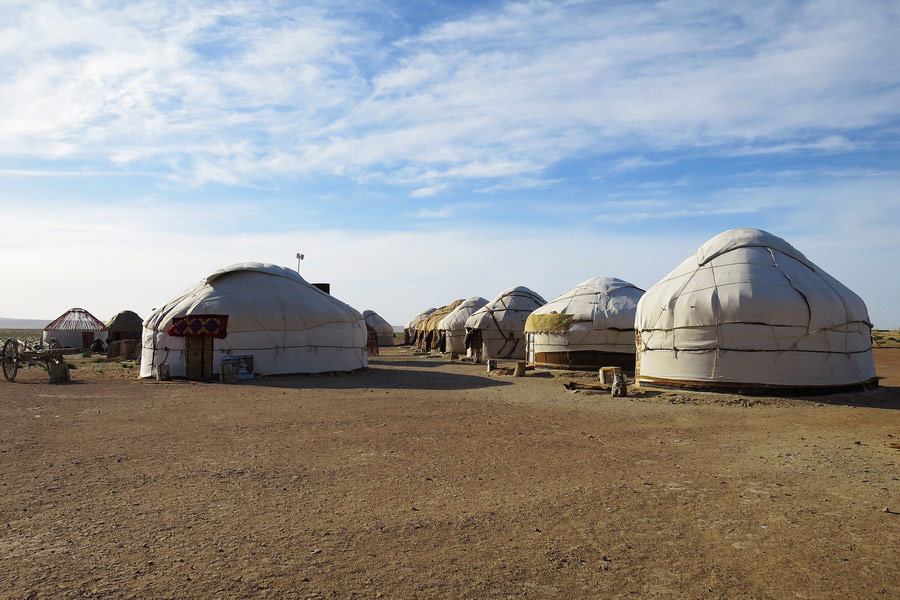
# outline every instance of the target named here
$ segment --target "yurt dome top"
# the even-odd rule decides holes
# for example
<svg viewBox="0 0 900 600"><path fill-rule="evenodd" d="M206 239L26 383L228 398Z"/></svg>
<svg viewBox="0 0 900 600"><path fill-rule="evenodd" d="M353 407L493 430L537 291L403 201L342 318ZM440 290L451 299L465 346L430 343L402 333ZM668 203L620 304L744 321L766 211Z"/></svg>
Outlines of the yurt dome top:
<svg viewBox="0 0 900 600"><path fill-rule="evenodd" d="M377 331L393 333L393 328L387 321L374 311L370 310L365 310L362 315L367 325L373 328Z"/></svg>
<svg viewBox="0 0 900 600"><path fill-rule="evenodd" d="M465 329L465 324L469 316L488 303L487 299L477 296L466 299L443 318L438 325L438 328L444 330L452 330L456 331Z"/></svg>
<svg viewBox="0 0 900 600"><path fill-rule="evenodd" d="M426 318L438 309L436 307L432 307L424 310L410 320L406 325L406 329L414 329L419 322Z"/></svg>
<svg viewBox="0 0 900 600"><path fill-rule="evenodd" d="M102 331L106 330L105 324L83 308L71 308L44 328L45 331Z"/></svg>
<svg viewBox="0 0 900 600"><path fill-rule="evenodd" d="M132 311L128 310L124 310L116 314L105 324L108 329L118 328L121 329L129 329L136 328L140 331L143 321L139 315Z"/></svg>
<svg viewBox="0 0 900 600"><path fill-rule="evenodd" d="M565 331L572 323L583 322L591 323L594 329L634 330L634 316L637 304L644 291L633 284L615 277L594 277L575 286L548 303L534 310L526 321L525 331L531 333L543 331Z"/></svg>
<svg viewBox="0 0 900 600"><path fill-rule="evenodd" d="M415 327L418 330L427 332L436 331L439 327L440 322L449 314L464 302L464 299L458 299L447 305L441 307L431 313L425 318L419 321Z"/></svg>
<svg viewBox="0 0 900 600"><path fill-rule="evenodd" d="M477 329L496 329L499 321L515 321L519 326L523 326L529 314L538 307L547 304L545 300L537 293L524 286L515 286L505 290L487 304L473 313L466 322L466 328Z"/></svg>
<svg viewBox="0 0 900 600"><path fill-rule="evenodd" d="M247 262L230 265L216 271L149 316L144 325L151 328L165 326L172 318L193 314L229 314L227 326L228 332L255 331L297 331L337 322L358 322L363 316L353 308L305 281L296 271L268 263Z"/></svg>

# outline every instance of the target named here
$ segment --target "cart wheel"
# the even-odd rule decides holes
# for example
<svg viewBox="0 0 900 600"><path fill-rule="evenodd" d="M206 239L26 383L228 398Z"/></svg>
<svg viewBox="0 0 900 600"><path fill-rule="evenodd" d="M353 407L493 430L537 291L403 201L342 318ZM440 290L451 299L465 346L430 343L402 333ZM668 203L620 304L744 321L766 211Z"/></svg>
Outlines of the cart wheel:
<svg viewBox="0 0 900 600"><path fill-rule="evenodd" d="M7 339L0 354L0 361L2 364L3 375L8 382L14 382L18 368L18 345L15 339Z"/></svg>

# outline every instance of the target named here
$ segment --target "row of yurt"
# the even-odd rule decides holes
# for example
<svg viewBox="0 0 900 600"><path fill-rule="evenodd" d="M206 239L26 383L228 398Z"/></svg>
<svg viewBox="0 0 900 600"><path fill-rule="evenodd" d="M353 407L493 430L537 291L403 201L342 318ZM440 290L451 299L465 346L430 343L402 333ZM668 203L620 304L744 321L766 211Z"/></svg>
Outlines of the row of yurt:
<svg viewBox="0 0 900 600"><path fill-rule="evenodd" d="M410 320L406 325L404 329L404 344L409 345L414 343L415 337L416 327L421 321L425 319L438 309L434 307L430 307L422 311Z"/></svg>
<svg viewBox="0 0 900 600"><path fill-rule="evenodd" d="M476 296L465 300L442 319L438 325L439 331L443 331L445 338L445 351L457 354L464 354L466 350L465 340L466 336L466 329L465 325L469 317L489 302L484 298Z"/></svg>
<svg viewBox="0 0 900 600"><path fill-rule="evenodd" d="M413 340L418 348L427 352L433 349L444 352L446 340L438 326L442 320L464 302L464 299L457 299L449 304L437 309L416 324L415 328L415 332Z"/></svg>
<svg viewBox="0 0 900 600"><path fill-rule="evenodd" d="M877 385L871 348L871 325L864 301L782 239L755 228L729 230L714 237L646 293L632 284L615 278L595 278L579 284L547 304L528 288L511 288L466 318L465 348L486 358L524 358L533 366L559 368L595 368L599 366L619 366L628 371L636 370L636 381L649 385L703 389L770 390L810 392ZM450 314L436 328L447 333L448 351L457 352Z"/></svg>
<svg viewBox="0 0 900 600"><path fill-rule="evenodd" d="M363 316L351 307L307 282L295 271L271 264L249 262L232 265L216 271L165 305L153 311L144 322L141 377L172 376L193 379L208 379L221 372L222 361L239 361L253 373L262 375L351 371L368 366L366 352L367 330Z"/></svg>

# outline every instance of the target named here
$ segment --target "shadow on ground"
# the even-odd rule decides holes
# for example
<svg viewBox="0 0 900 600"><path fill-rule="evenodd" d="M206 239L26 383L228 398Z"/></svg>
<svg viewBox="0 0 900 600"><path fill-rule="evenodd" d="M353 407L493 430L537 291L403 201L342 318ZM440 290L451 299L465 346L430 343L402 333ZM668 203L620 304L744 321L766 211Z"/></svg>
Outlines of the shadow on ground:
<svg viewBox="0 0 900 600"><path fill-rule="evenodd" d="M386 369L371 368L366 371L346 374L307 376L285 376L269 377L243 382L239 385L299 389L357 389L366 388L370 389L423 390L469 390L512 385L513 383L478 375L468 375L429 370L417 369L390 370Z"/></svg>

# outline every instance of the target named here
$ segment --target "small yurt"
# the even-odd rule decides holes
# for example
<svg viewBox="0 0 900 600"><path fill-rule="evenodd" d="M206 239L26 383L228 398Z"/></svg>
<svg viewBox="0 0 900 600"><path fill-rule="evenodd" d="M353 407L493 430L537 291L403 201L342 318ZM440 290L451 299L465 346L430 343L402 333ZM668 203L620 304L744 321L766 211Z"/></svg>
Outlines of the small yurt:
<svg viewBox="0 0 900 600"><path fill-rule="evenodd" d="M537 367L568 369L595 369L605 366L616 366L633 373L635 364L634 321L638 302L644 291L631 283L612 277L595 277L579 284L531 313L525 324L528 363Z"/></svg>
<svg viewBox="0 0 900 600"><path fill-rule="evenodd" d="M362 313L366 324L376 332L378 346L383 347L394 346L394 335L393 328L388 322L375 312L371 310L367 310Z"/></svg>
<svg viewBox="0 0 900 600"><path fill-rule="evenodd" d="M464 301L442 319L438 325L439 330L445 332L445 351L453 353L462 354L466 353L465 340L466 333L465 328L465 323L472 314L487 304L488 300L481 297L472 297Z"/></svg>
<svg viewBox="0 0 900 600"><path fill-rule="evenodd" d="M141 377L151 377L158 373L191 379L208 379L219 373L222 359L232 357L254 373L262 375L350 371L368 366L366 354L367 330L362 315L353 308L305 281L296 271L271 264L250 262L231 265L215 272L149 315L144 323Z"/></svg>
<svg viewBox="0 0 900 600"><path fill-rule="evenodd" d="M71 308L44 328L42 336L42 342L44 346L49 346L52 340L56 340L62 348L88 349L96 339L106 342L107 332L105 324L83 308Z"/></svg>
<svg viewBox="0 0 900 600"><path fill-rule="evenodd" d="M781 238L757 229L744 228L727 231L714 237L644 294L638 305L636 319L638 358L637 382L644 384L701 389L772 390L779 392L815 393L877 384L871 345L871 325L864 301Z"/></svg>
<svg viewBox="0 0 900 600"><path fill-rule="evenodd" d="M493 300L472 314L466 321L466 347L476 355L480 353L486 359L503 358L524 359L526 355L526 348L524 336L524 329L527 318L533 311L547 303L540 295L524 286L518 286L503 291Z"/></svg>
<svg viewBox="0 0 900 600"><path fill-rule="evenodd" d="M441 332L438 326L443 319L461 304L463 303L464 299L459 299L447 305L439 308L418 323L415 328L416 329L415 340L418 348L426 351L437 350L442 352L445 351L445 338L441 336Z"/></svg>
<svg viewBox="0 0 900 600"><path fill-rule="evenodd" d="M404 329L405 336L404 343L405 345L409 345L415 342L416 325L438 309L434 307L432 307L422 311L410 320L406 325Z"/></svg>
<svg viewBox="0 0 900 600"><path fill-rule="evenodd" d="M142 333L142 326L143 320L134 311L126 310L118 313L105 324L108 332L108 341L135 340L140 340Z"/></svg>

